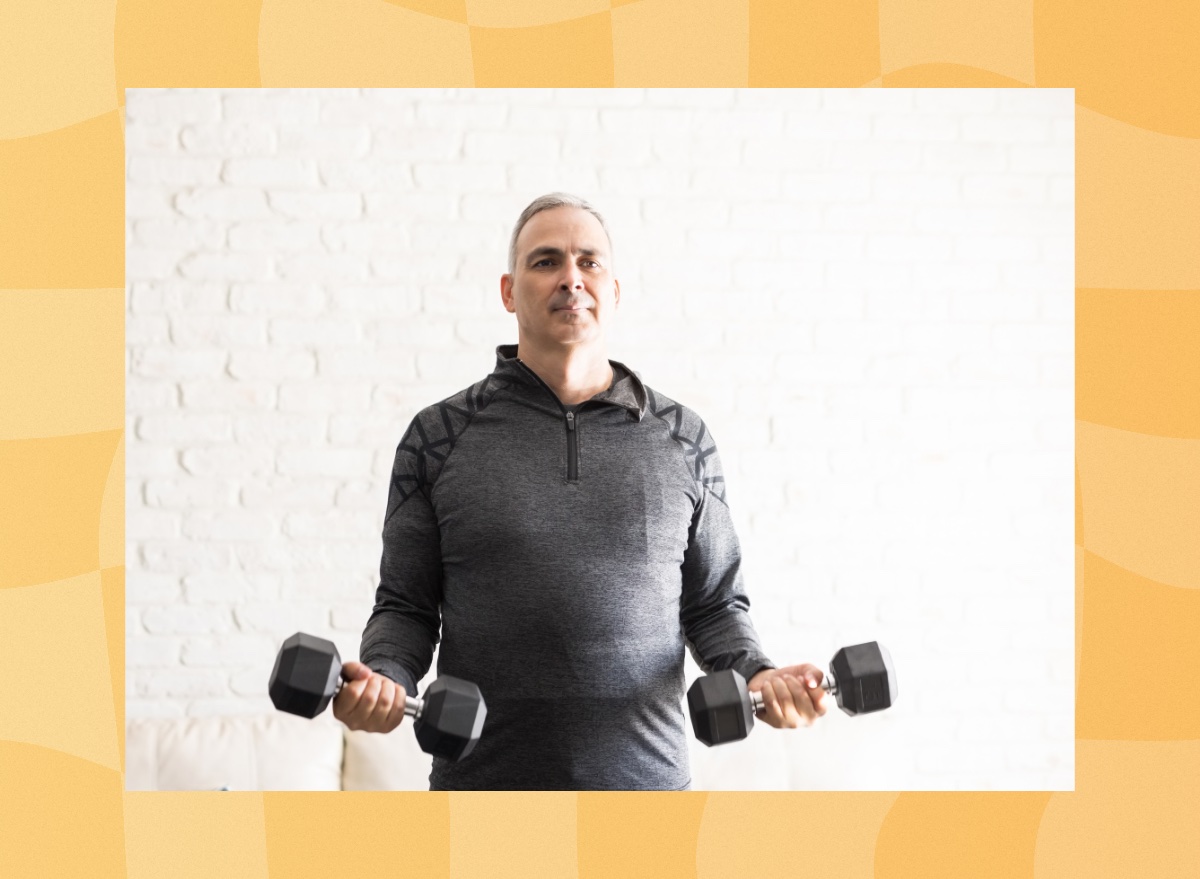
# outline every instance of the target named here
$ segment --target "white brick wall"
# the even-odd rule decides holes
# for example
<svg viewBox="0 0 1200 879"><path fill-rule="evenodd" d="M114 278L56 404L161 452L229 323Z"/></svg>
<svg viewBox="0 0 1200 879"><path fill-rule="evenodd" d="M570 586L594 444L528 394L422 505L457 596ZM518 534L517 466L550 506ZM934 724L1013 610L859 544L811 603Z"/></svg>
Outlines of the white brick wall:
<svg viewBox="0 0 1200 879"><path fill-rule="evenodd" d="M557 90L551 91L145 90L127 92L128 716L270 711L265 684L278 643L297 628L330 638L352 659L374 596L388 476L397 439L417 410L479 379L492 367L494 346L517 338L496 292L512 222L531 197L561 188L593 199L611 223L624 297L610 351L657 388L700 411L720 444L756 622L769 653L780 662L826 662L840 645L876 639L891 648L902 696L892 711L852 720L836 712L809 731L759 730L744 744L691 752L699 788L1070 789L1073 785L1073 93L1069 90Z"/></svg>

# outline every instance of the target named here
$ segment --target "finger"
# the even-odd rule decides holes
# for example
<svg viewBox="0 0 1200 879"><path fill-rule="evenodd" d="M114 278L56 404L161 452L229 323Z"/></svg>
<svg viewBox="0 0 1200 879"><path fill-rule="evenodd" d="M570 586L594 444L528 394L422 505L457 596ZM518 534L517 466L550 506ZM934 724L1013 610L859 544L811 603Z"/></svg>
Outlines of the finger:
<svg viewBox="0 0 1200 879"><path fill-rule="evenodd" d="M372 730L386 732L386 726L388 718L395 705L395 686L390 680L386 680L381 677L381 683L379 697L373 710L370 719Z"/></svg>
<svg viewBox="0 0 1200 879"><path fill-rule="evenodd" d="M347 723L359 700L362 687L361 683L344 682L333 699L333 711L335 718L343 722Z"/></svg>
<svg viewBox="0 0 1200 879"><path fill-rule="evenodd" d="M820 683L823 678L824 674L821 669L816 666L810 664L806 664L802 667L802 671L798 676L807 680L810 679Z"/></svg>
<svg viewBox="0 0 1200 879"><path fill-rule="evenodd" d="M350 722L360 726L365 725L374 709L381 685L380 676L373 675L364 682L358 702L350 713Z"/></svg>
<svg viewBox="0 0 1200 879"><path fill-rule="evenodd" d="M767 680L764 684L764 693L769 693L772 710L766 722L777 728L788 728L794 725L793 715L794 711L791 694L784 674L779 674Z"/></svg>
<svg viewBox="0 0 1200 879"><path fill-rule="evenodd" d="M825 716L827 709L827 699L828 693L821 684L822 675L819 672L807 681L808 693L816 715L818 717Z"/></svg>
<svg viewBox="0 0 1200 879"><path fill-rule="evenodd" d="M774 688L769 678L763 684L759 692L763 700L763 709L759 719L771 726L778 728L781 724L782 718Z"/></svg>
<svg viewBox="0 0 1200 879"><path fill-rule="evenodd" d="M395 684L395 692L392 706L385 720L383 732L390 732L400 725L405 717L406 694L401 686Z"/></svg>
<svg viewBox="0 0 1200 879"><path fill-rule="evenodd" d="M380 704L384 697L387 681L382 675L373 675L369 684L369 688L365 693L369 701L369 709L364 720L364 725L367 729L375 730L380 720Z"/></svg>
<svg viewBox="0 0 1200 879"><path fill-rule="evenodd" d="M343 687L335 696L332 702L332 708L333 716L338 720L344 723L347 715L350 697L348 691Z"/></svg>
<svg viewBox="0 0 1200 879"><path fill-rule="evenodd" d="M811 700L811 692L808 687L806 681L803 677L794 676L789 682L793 701L797 712L799 726L811 726L816 718L815 709Z"/></svg>
<svg viewBox="0 0 1200 879"><path fill-rule="evenodd" d="M823 687L824 675L820 670L815 668L809 670L801 676L805 686L809 691L814 691Z"/></svg>
<svg viewBox="0 0 1200 879"><path fill-rule="evenodd" d="M355 711L360 700L365 681L347 681L342 684L335 698L335 714L344 722L348 721L351 714Z"/></svg>
<svg viewBox="0 0 1200 879"><path fill-rule="evenodd" d="M792 698L798 717L797 726L810 726L816 721L816 710L812 700L812 692L809 688L806 679L790 676L788 682Z"/></svg>
<svg viewBox="0 0 1200 879"><path fill-rule="evenodd" d="M798 688L797 684L789 682L789 677L794 682L795 678L791 676L781 675L771 679L770 683L773 685L779 710L781 725L787 728L796 728L802 720L794 701L793 688Z"/></svg>

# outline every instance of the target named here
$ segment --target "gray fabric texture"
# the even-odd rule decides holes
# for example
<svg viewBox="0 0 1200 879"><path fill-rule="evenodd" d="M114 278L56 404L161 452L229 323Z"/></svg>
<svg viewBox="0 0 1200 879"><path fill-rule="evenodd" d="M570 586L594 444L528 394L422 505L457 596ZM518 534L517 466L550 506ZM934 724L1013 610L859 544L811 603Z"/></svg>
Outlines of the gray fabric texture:
<svg viewBox="0 0 1200 879"><path fill-rule="evenodd" d="M726 505L720 460L713 439L697 414L645 386L633 371L614 361L611 387L583 403L566 407L536 374L516 358L516 345L501 345L494 371L481 381L416 415L397 448L384 523L380 583L360 649L361 661L414 694L441 637L437 672L477 683L489 708L481 741L461 763L433 758L431 789L674 790L690 786L684 694L684 648L706 672L734 667L747 679L769 666L749 617L738 540ZM572 432L576 451L575 479L568 470Z"/></svg>

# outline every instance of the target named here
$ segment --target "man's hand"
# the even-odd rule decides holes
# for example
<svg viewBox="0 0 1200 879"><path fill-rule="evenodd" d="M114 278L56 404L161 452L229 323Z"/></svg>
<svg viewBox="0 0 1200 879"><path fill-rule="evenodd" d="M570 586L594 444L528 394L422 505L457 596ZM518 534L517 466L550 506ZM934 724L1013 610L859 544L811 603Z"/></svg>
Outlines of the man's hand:
<svg viewBox="0 0 1200 879"><path fill-rule="evenodd" d="M765 708L756 718L776 728L811 727L816 719L826 713L825 697L827 692L820 686L824 673L816 666L806 663L777 669L762 669L747 682L747 689L752 692L761 692Z"/></svg>
<svg viewBox="0 0 1200 879"><path fill-rule="evenodd" d="M333 702L333 715L350 729L384 733L394 730L404 718L406 692L403 687L384 675L374 672L367 665L357 662L346 662L342 669L343 683Z"/></svg>

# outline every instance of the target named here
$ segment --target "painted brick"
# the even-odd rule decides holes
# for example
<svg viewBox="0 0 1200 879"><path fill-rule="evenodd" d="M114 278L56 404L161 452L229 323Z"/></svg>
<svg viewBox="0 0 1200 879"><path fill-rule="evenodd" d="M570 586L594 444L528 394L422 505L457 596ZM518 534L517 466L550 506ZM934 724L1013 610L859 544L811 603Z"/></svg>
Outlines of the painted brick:
<svg viewBox="0 0 1200 879"><path fill-rule="evenodd" d="M879 737L820 740L836 769L814 770L806 746L737 753L705 767L719 789L826 782L830 787L984 789L1003 780L1037 789L1063 773L1071 736L1069 697L1074 658L1069 643L1048 658L1033 655L1074 620L1073 595L1048 588L1074 571L1069 532L1072 480L1050 478L1072 454L1073 96L1069 90L383 90L131 90L129 116L126 534L131 672L129 716L269 712L263 674L281 640L298 629L334 638L352 658L377 587L382 519L396 444L416 411L476 381L492 367L495 344L516 341L516 324L497 299L515 214L535 195L562 188L593 199L611 225L624 299L610 352L702 415L719 444L756 624L766 646L791 662L789 643L822 662L840 645L880 637L916 680L939 666L950 682L987 681L1001 652L1023 656L1050 695L1006 708L981 695L950 706L941 695L907 690L927 724L889 731L893 744L868 764L853 758ZM1013 589L1037 595L1037 623L1012 610ZM1007 747L998 721L1019 712L1024 734Z"/></svg>

